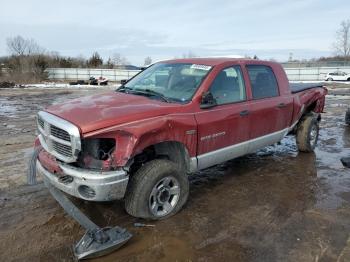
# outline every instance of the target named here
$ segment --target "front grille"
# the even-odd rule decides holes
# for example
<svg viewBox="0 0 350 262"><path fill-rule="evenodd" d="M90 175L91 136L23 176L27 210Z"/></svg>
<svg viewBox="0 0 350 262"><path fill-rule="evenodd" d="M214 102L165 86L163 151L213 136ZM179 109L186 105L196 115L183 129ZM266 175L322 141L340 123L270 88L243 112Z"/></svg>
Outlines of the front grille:
<svg viewBox="0 0 350 262"><path fill-rule="evenodd" d="M64 130L53 125L50 125L50 131L51 135L58 138L63 140L68 141L70 142L71 140L70 141L70 136L67 131Z"/></svg>
<svg viewBox="0 0 350 262"><path fill-rule="evenodd" d="M56 141L52 140L52 145L54 150L58 153L64 156L68 157L72 157L72 149L71 147L60 143Z"/></svg>
<svg viewBox="0 0 350 262"><path fill-rule="evenodd" d="M39 116L37 119L39 125L43 130L44 128L44 123L43 118L42 120Z"/></svg>
<svg viewBox="0 0 350 262"><path fill-rule="evenodd" d="M54 156L59 159L67 163L71 163L75 162L81 149L81 145L80 134L78 127L67 121L63 119L48 113L40 111L38 114L37 122L39 134L39 139L41 144L46 151Z"/></svg>

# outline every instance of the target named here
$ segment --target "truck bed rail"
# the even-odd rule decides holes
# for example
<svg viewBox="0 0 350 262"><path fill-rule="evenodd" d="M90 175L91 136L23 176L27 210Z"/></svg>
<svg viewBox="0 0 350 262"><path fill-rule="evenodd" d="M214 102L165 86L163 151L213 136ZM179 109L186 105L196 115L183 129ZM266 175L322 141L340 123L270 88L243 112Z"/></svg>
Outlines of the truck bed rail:
<svg viewBox="0 0 350 262"><path fill-rule="evenodd" d="M314 88L319 88L324 86L322 82L316 83L292 83L290 82L289 84L291 92L294 93L302 92L303 91Z"/></svg>

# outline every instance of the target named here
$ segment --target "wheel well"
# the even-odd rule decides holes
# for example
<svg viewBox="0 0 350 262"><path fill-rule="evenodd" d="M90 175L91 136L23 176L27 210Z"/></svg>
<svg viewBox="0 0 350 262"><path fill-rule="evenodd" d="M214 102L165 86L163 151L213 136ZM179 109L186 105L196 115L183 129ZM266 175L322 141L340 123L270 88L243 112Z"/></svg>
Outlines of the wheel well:
<svg viewBox="0 0 350 262"><path fill-rule="evenodd" d="M298 128L300 124L306 116L310 114L310 113L314 113L317 114L317 120L320 121L321 119L321 114L317 113L314 112L314 108L315 109L317 105L317 101L315 101L309 105L303 112L302 115L298 121L298 124L294 126L293 130L290 131L289 134L296 134Z"/></svg>
<svg viewBox="0 0 350 262"><path fill-rule="evenodd" d="M303 117L311 112L314 112L314 108L315 109L317 105L317 101L315 101L311 103L306 109L303 114ZM321 114L318 114L317 119L319 122L321 119Z"/></svg>
<svg viewBox="0 0 350 262"><path fill-rule="evenodd" d="M152 145L146 148L140 153L134 156L132 160L132 163L130 167L130 172L133 173L135 172L145 163L155 159L167 159L173 162L177 165L179 169L186 173L190 171L190 159L189 154L186 147L182 143L174 141L167 141Z"/></svg>

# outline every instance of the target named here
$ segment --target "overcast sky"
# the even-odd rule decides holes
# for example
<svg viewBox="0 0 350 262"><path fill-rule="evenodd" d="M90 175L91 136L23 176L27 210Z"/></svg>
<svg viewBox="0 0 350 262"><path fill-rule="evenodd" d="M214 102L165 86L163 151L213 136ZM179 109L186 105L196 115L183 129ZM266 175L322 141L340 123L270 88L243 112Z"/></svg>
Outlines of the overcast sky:
<svg viewBox="0 0 350 262"><path fill-rule="evenodd" d="M190 51L199 56L252 55L257 54L259 58L274 58L280 61L287 60L291 51L294 58L310 58L332 54L331 46L337 29L341 21L350 18L350 7L349 0L324 1L320 0L245 0L241 1L229 0L224 1L216 0L187 1L175 0L159 1L155 0L139 1L129 0L125 1L107 0L60 0L56 1L22 0L0 0L1 11L0 20L0 56L7 55L6 38L18 35L35 39L38 44L51 51L57 51L62 55L89 57L93 51L97 51L105 58L115 53L119 53L127 57L132 64L143 64L145 56L151 56L153 60L180 57Z"/></svg>

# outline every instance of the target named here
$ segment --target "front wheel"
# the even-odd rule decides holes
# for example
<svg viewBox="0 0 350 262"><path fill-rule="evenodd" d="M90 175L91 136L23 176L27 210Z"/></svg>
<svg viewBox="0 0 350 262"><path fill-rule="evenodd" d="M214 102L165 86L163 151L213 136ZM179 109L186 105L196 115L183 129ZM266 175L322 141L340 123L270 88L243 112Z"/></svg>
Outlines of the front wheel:
<svg viewBox="0 0 350 262"><path fill-rule="evenodd" d="M327 78L326 81L333 81L333 79L331 78Z"/></svg>
<svg viewBox="0 0 350 262"><path fill-rule="evenodd" d="M319 122L317 118L317 114L313 113L309 113L303 117L298 125L296 136L296 139L298 150L302 152L313 152L316 146L318 140L319 132Z"/></svg>
<svg viewBox="0 0 350 262"><path fill-rule="evenodd" d="M180 210L187 200L189 192L189 183L187 174L181 173L175 164L169 160L157 159L144 164L136 173L131 176L128 187L125 199L125 209L131 216L147 219L158 220L167 218L175 214Z"/></svg>

